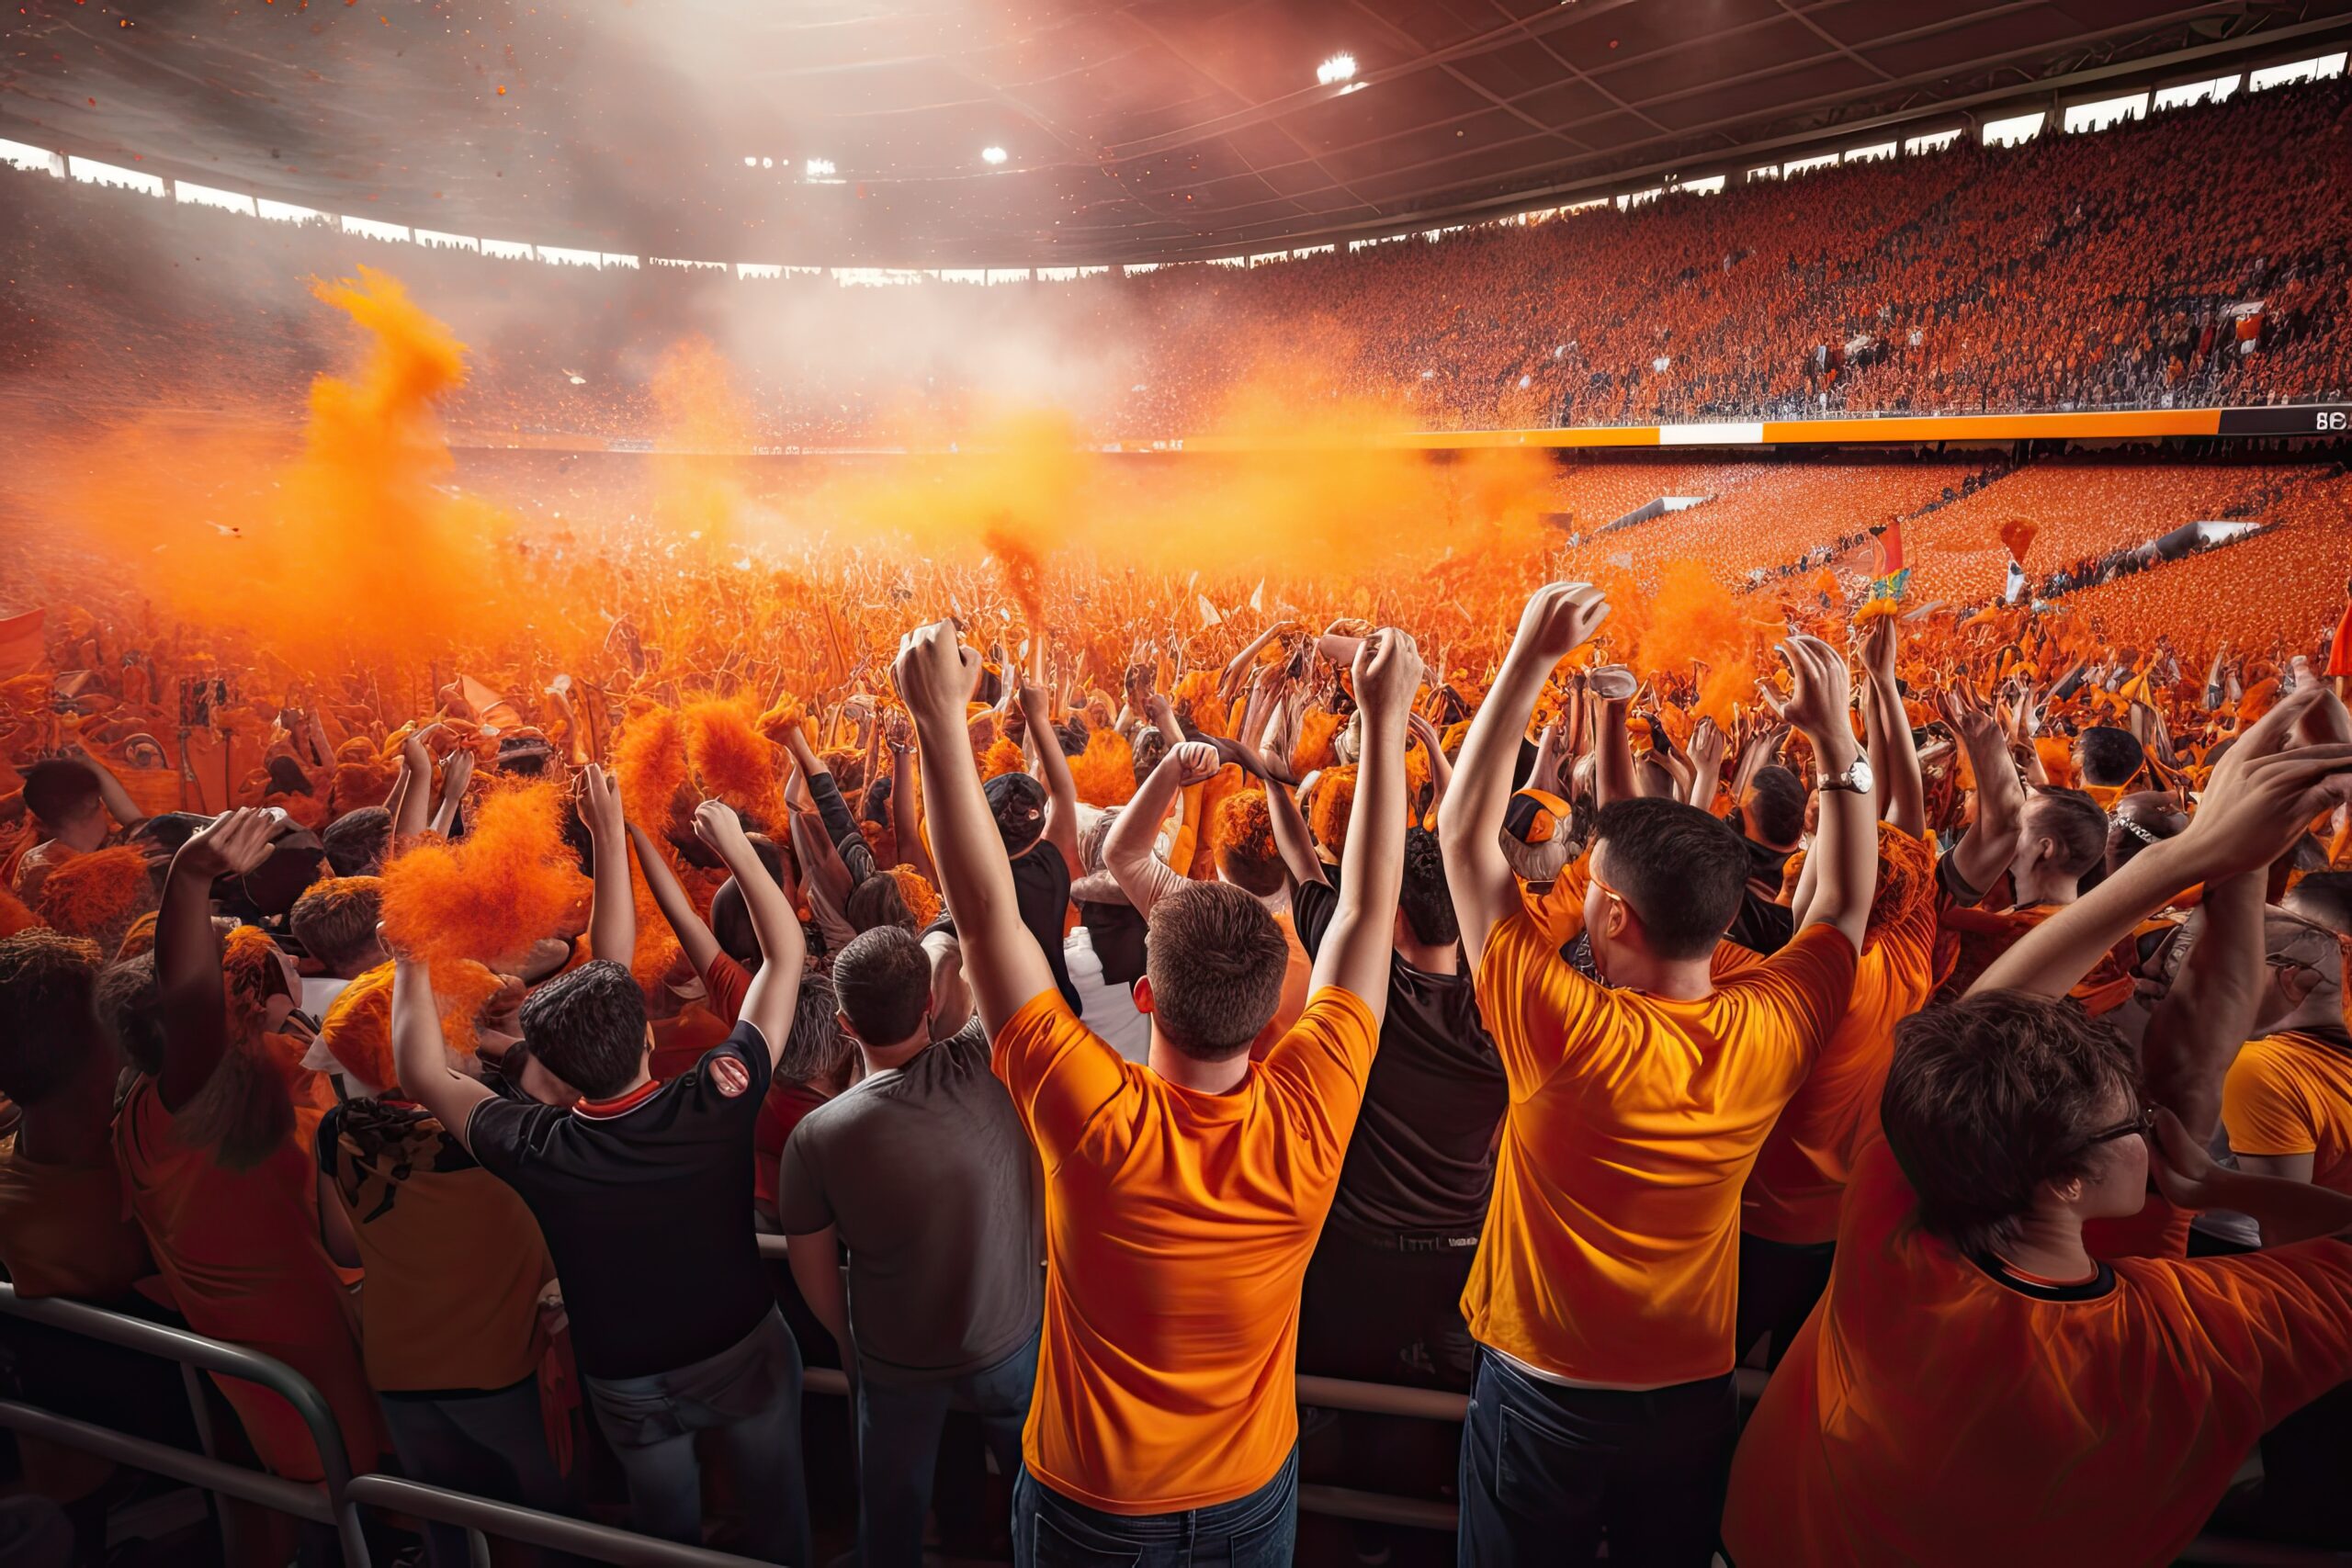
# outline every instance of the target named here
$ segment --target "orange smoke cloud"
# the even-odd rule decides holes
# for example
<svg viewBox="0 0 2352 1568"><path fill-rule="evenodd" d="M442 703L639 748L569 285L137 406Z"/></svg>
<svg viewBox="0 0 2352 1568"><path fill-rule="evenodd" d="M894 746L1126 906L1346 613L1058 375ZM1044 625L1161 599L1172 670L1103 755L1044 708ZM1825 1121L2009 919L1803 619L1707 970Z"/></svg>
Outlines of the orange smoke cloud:
<svg viewBox="0 0 2352 1568"><path fill-rule="evenodd" d="M393 946L439 964L468 959L494 966L519 960L535 942L556 933L573 918L591 890L560 831L568 802L553 782L525 782L492 790L472 808L471 829L461 841L422 843L395 856L383 869L382 914Z"/></svg>

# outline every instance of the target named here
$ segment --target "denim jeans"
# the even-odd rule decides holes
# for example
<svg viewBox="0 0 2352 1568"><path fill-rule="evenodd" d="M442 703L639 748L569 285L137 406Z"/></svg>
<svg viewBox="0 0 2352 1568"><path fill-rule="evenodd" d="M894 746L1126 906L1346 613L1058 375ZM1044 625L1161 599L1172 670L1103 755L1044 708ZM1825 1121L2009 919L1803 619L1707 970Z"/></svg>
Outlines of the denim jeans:
<svg viewBox="0 0 2352 1568"><path fill-rule="evenodd" d="M924 1527L944 1425L951 1409L978 1416L983 1438L1001 1473L1010 1480L1022 1470L1022 1434L1036 1377L1038 1340L1034 1335L1022 1348L992 1366L957 1377L913 1384L887 1384L861 1376L855 1391L859 1496L858 1538L863 1568L921 1568Z"/></svg>
<svg viewBox="0 0 2352 1568"><path fill-rule="evenodd" d="M536 1377L502 1391L469 1395L423 1397L379 1396L389 1434L404 1474L410 1479L556 1514L578 1516L581 1510L577 1489L558 1467L548 1450ZM469 1568L471 1561L463 1529L427 1521L424 1528L432 1568Z"/></svg>
<svg viewBox="0 0 2352 1568"><path fill-rule="evenodd" d="M1299 1461L1295 1447L1275 1478L1242 1498L1184 1512L1145 1516L1114 1516L1079 1505L1050 1490L1023 1467L1015 1483L1012 1503L1015 1568L1289 1568L1295 1539Z"/></svg>
<svg viewBox="0 0 2352 1568"><path fill-rule="evenodd" d="M1611 1562L1707 1568L1717 1540L1722 1504L1736 1426L1736 1398L1730 1374L1650 1391L1596 1390L1556 1385L1521 1371L1490 1352L1482 1352L1464 1425L1460 1465L1457 1562L1467 1568L1591 1562L1606 1532Z"/></svg>
<svg viewBox="0 0 2352 1568"><path fill-rule="evenodd" d="M806 1565L812 1558L799 1430L801 1362L797 1344L778 1311L772 1310L743 1341L708 1359L665 1373L617 1380L582 1378L592 1406L627 1479L634 1527L641 1533L687 1544L702 1543L700 1472L695 1447L696 1433L711 1432L724 1455L748 1514L748 1532L737 1551L763 1561Z"/></svg>

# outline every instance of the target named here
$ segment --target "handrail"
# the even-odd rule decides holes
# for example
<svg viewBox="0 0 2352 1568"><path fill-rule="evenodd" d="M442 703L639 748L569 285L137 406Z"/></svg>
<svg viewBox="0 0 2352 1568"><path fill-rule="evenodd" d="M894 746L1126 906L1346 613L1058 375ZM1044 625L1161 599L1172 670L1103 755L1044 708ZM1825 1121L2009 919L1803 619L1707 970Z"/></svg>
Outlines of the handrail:
<svg viewBox="0 0 2352 1568"><path fill-rule="evenodd" d="M628 1568L767 1568L756 1560L698 1546L688 1545L381 1473L369 1473L354 1479L347 1494L355 1504L401 1512L421 1518Z"/></svg>
<svg viewBox="0 0 2352 1568"><path fill-rule="evenodd" d="M321 1459L327 1512L322 1516L305 1510L288 1510L334 1525L347 1568L370 1568L370 1560L356 1511L345 1498L353 1473L340 1429L324 1399L306 1379L282 1361L245 1348L63 1298L23 1298L10 1283L0 1282L0 1312L149 1355L254 1383L286 1399L304 1423ZM217 1466L223 1462L153 1443L150 1461L171 1454ZM125 1461L153 1469L158 1466L139 1461ZM125 1442L144 1441L116 1433Z"/></svg>

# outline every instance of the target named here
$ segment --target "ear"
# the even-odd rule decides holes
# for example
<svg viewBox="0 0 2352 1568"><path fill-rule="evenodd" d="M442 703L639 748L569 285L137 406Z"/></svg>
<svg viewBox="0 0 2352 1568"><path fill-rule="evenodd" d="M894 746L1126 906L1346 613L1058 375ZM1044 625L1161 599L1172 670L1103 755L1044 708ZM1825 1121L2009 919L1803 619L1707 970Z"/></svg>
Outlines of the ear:
<svg viewBox="0 0 2352 1568"><path fill-rule="evenodd" d="M846 1014L837 1010L836 1015L837 1025L841 1032L854 1040L858 1038L855 1031Z"/></svg>
<svg viewBox="0 0 2352 1568"><path fill-rule="evenodd" d="M1630 908L1622 898L1609 898L1607 902L1607 909L1602 921L1604 934L1612 939L1621 938L1633 922Z"/></svg>
<svg viewBox="0 0 2352 1568"><path fill-rule="evenodd" d="M1148 1015L1154 1011L1154 1000L1151 986L1148 976L1139 976L1133 984L1132 998L1138 1012Z"/></svg>

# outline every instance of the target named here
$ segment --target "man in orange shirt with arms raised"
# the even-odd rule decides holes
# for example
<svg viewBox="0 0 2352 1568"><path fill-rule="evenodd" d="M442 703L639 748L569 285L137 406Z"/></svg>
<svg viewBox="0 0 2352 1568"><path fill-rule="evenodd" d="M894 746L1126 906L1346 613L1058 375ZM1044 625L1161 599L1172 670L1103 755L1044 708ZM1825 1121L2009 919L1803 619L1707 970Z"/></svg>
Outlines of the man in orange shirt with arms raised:
<svg viewBox="0 0 2352 1568"><path fill-rule="evenodd" d="M980 665L949 623L915 631L902 644L895 678L920 735L922 791L940 874L996 1064L1043 1161L1046 1185L1047 1280L1039 1372L1014 1498L1015 1562L1022 1564L1229 1562L1237 1568L1277 1568L1290 1562L1296 1506L1295 1359L1301 1283L1341 1169L1385 1003L1407 813L1403 753L1407 715L1422 670L1411 638L1389 629L1360 649L1352 672L1364 719L1364 753L1343 862L1341 905L1317 959L1307 1008L1293 1031L1254 1065L1248 1047L1279 1002L1287 947L1261 903L1239 888L1199 883L1161 898L1151 913L1148 970L1136 998L1153 1016L1148 1066L1131 1065L1077 1021L1019 912L1012 876L969 759L962 716Z"/></svg>
<svg viewBox="0 0 2352 1568"><path fill-rule="evenodd" d="M1462 1443L1459 1561L1477 1568L1591 1560L1605 1533L1612 1562L1706 1564L1736 1417L1731 1382L1740 1191L1761 1143L1847 1006L1873 884L1872 781L1851 728L1845 658L1809 637L1783 645L1794 684L1780 716L1805 734L1821 771L1822 805L1806 925L1782 950L1719 988L1710 961L1740 905L1750 860L1734 831L1696 807L1663 798L1616 798L1599 814L1584 919L1603 987L1576 974L1532 919L1498 843L1520 739L1551 671L1590 636L1609 609L1589 584L1552 584L1537 592L1468 738L1439 820L1450 886L1485 1018L1510 1083L1489 1217L1463 1306L1482 1353Z"/></svg>
<svg viewBox="0 0 2352 1568"><path fill-rule="evenodd" d="M2164 1563L2189 1543L2262 1430L2352 1373L2352 1245L2340 1235L2231 1258L2092 1258L2085 1222L2133 1215L2145 1201L2150 1129L2161 1138L2165 1198L2181 1207L2224 1206L2255 1215L2271 1238L2328 1236L2352 1224L2352 1201L2322 1188L2217 1169L2184 1122L2211 1114L2222 1069L2213 1044L2243 1037L2262 987L2260 889L2267 868L2326 802L2352 793L2352 744L2278 750L2296 714L2249 732L2221 766L2192 825L2023 937L1963 1002L1918 1015L1903 1025L1880 1114L1885 1140L1864 1152L1849 1183L1831 1285L1770 1384L1742 1438L1724 1515L1724 1543L1738 1568L1882 1563ZM2166 1110L2145 1108L2143 1069L2118 1034L2066 999L2066 989L2144 913L2199 880L2211 891L2199 982L2169 997L2149 1026L2147 1082L2165 1093Z"/></svg>

